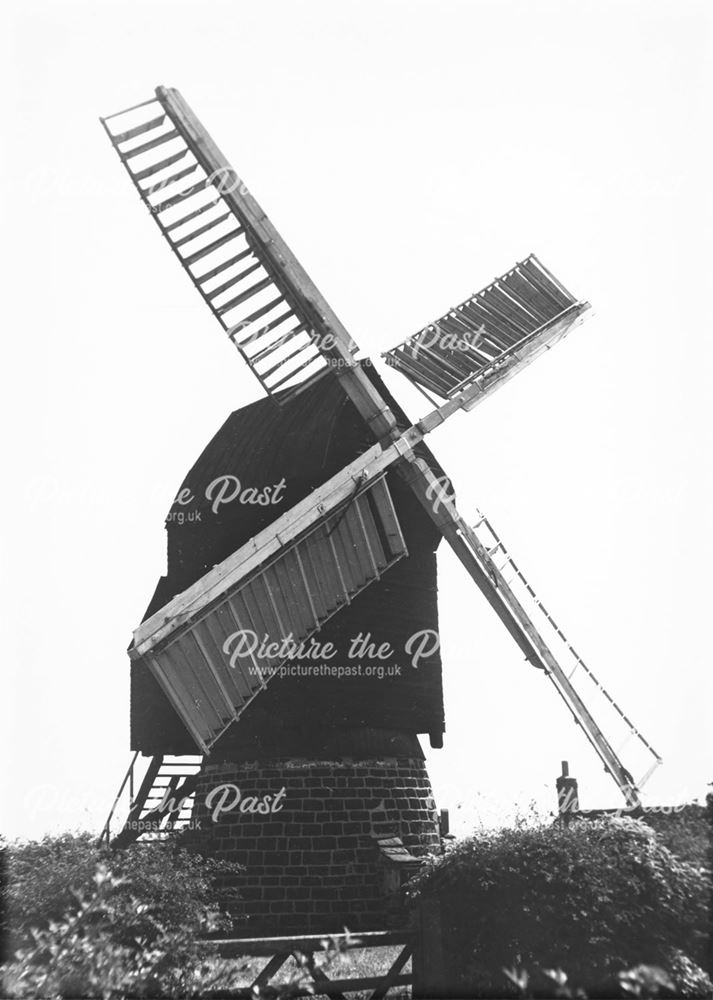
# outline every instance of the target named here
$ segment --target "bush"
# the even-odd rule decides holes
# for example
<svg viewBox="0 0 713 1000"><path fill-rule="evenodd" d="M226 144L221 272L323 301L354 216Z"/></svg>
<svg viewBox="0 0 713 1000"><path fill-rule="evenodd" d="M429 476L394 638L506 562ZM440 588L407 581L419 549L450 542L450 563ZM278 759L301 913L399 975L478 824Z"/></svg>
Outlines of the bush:
<svg viewBox="0 0 713 1000"><path fill-rule="evenodd" d="M432 859L409 887L409 895L440 900L446 965L459 988L479 996L503 995L503 968L566 969L571 984L611 996L613 986L618 993L617 973L641 965L664 967L681 991L705 991L707 978L698 966L704 959L708 885L706 874L672 854L645 824L629 819L607 819L595 821L480 834L457 844L444 856Z"/></svg>
<svg viewBox="0 0 713 1000"><path fill-rule="evenodd" d="M168 844L136 844L122 852L112 853L98 846L90 834L45 837L42 841L10 845L6 929L16 957L4 967L6 989L14 996L100 996L104 997L185 995L208 970L204 952L199 952L196 939L203 934L231 928L231 922L217 904L216 878L242 869L236 865L219 864Z"/></svg>
<svg viewBox="0 0 713 1000"><path fill-rule="evenodd" d="M710 828L706 813L706 807L695 803L690 803L684 806L671 808L667 811L647 811L643 818L647 825L654 829L660 842L680 858L699 868L708 867L709 863L710 835Z"/></svg>

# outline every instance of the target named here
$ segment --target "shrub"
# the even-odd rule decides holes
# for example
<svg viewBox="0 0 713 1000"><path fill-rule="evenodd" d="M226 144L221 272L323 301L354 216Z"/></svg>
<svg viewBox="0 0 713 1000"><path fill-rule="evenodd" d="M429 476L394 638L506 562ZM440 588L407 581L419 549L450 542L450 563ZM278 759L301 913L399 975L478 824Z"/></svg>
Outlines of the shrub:
<svg viewBox="0 0 713 1000"><path fill-rule="evenodd" d="M705 806L693 802L681 807L675 807L667 811L647 811L643 818L644 822L655 830L660 842L681 858L699 868L707 867L709 863L710 827L707 819Z"/></svg>
<svg viewBox="0 0 713 1000"><path fill-rule="evenodd" d="M6 987L13 996L100 996L104 997L184 995L207 970L205 953L199 951L196 939L203 934L230 928L231 922L218 906L215 879L240 868L207 860L169 844L137 844L114 854L96 844L89 834L67 835L9 846L9 883L7 895L7 930L16 957L4 967Z"/></svg>
<svg viewBox="0 0 713 1000"><path fill-rule="evenodd" d="M440 900L446 965L460 988L482 996L502 994L504 968L565 969L571 982L590 991L611 990L620 971L641 965L662 966L674 977L684 970L689 989L694 979L705 990L706 978L696 963L704 961L705 933L708 887L705 874L673 855L645 824L629 819L607 819L561 826L509 829L478 835L459 843L441 857L431 859L407 890L413 896Z"/></svg>

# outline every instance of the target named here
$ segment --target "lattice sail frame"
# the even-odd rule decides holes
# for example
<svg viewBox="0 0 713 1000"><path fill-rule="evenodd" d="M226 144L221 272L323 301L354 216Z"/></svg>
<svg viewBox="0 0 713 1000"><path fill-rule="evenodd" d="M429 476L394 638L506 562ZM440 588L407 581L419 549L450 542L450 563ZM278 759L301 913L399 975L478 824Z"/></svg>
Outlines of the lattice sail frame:
<svg viewBox="0 0 713 1000"><path fill-rule="evenodd" d="M327 517L318 518L306 533L282 546L279 529L289 521L289 513L263 534L277 536L279 554L254 565L255 540L249 542L137 629L130 655L148 665L201 751L207 752L290 657L289 652L317 632L325 622L408 553L386 482L382 475Z"/></svg>
<svg viewBox="0 0 713 1000"><path fill-rule="evenodd" d="M383 355L387 363L398 370L419 388L432 392L443 399L452 399L477 382L484 386L512 359L548 329L562 329L565 318L577 319L581 304L540 262L535 255L531 255L501 277Z"/></svg>
<svg viewBox="0 0 713 1000"><path fill-rule="evenodd" d="M270 221L176 90L158 87L154 99L100 120L143 202L193 284L267 394L283 404L292 393L329 372L330 361L343 362L355 353L357 347L338 322L325 323L325 305L318 291L281 239L274 238Z"/></svg>

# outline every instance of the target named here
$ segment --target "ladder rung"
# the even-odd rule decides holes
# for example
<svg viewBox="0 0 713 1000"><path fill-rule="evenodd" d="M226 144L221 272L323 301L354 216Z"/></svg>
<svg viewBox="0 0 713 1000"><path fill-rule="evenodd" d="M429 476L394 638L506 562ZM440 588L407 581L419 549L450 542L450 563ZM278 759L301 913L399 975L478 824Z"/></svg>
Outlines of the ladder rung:
<svg viewBox="0 0 713 1000"><path fill-rule="evenodd" d="M121 157L125 161L159 146L160 145L175 138L179 137L179 133L176 129L172 129L156 138L135 147L125 152L121 152Z"/></svg>
<svg viewBox="0 0 713 1000"><path fill-rule="evenodd" d="M243 233L244 231L242 227L238 228L210 243L187 257L181 259L186 266L191 266ZM205 276L201 276L198 280L202 281L205 280Z"/></svg>
<svg viewBox="0 0 713 1000"><path fill-rule="evenodd" d="M280 294L273 300L267 304L261 307L227 331L231 339L236 331L245 329L249 325L264 316L284 300L284 296ZM250 335L242 341L236 343L239 347L252 341L252 335Z"/></svg>
<svg viewBox="0 0 713 1000"><path fill-rule="evenodd" d="M116 145L122 143L138 136L158 127L163 124L166 118L165 113L160 116L140 125L119 134L111 136L112 142ZM127 112L120 112L115 115L109 116L104 122L121 114L128 113L128 111L135 110L143 105L137 105L136 108L127 109ZM144 104L154 103L150 101Z"/></svg>
<svg viewBox="0 0 713 1000"><path fill-rule="evenodd" d="M283 366L289 361L296 357L305 350L315 347L313 343L309 341L309 343L301 345L294 351L278 361L274 366L267 370L260 373L262 378L266 378ZM256 358L250 358L251 363L255 363ZM296 332L300 332L299 327ZM317 617L316 612L314 617Z"/></svg>
<svg viewBox="0 0 713 1000"><path fill-rule="evenodd" d="M235 297L223 305L217 310L218 314L222 316L226 313L273 283L273 279L268 275L268 276Z"/></svg>
<svg viewBox="0 0 713 1000"><path fill-rule="evenodd" d="M270 386L270 391L272 392L280 386L316 360L324 360L319 352L318 353L290 372L277 382Z"/></svg>
<svg viewBox="0 0 713 1000"><path fill-rule="evenodd" d="M230 279L206 293L208 299L212 300L224 292L234 284L236 279L232 276ZM237 255L230 260L230 266L249 256L254 252L249 247ZM257 267L260 266L258 261Z"/></svg>
<svg viewBox="0 0 713 1000"><path fill-rule="evenodd" d="M217 289L213 290L208 296L211 300L239 283L262 266L261 261L256 261L237 275L233 276L230 280L226 282Z"/></svg>
<svg viewBox="0 0 713 1000"><path fill-rule="evenodd" d="M158 180L154 185L150 185L146 188L142 190L147 194L154 194L156 191L163 190L180 180L188 176L198 168L198 164L196 163L168 177Z"/></svg>
<svg viewBox="0 0 713 1000"><path fill-rule="evenodd" d="M178 240L174 242L174 246L178 248L190 242L199 236L209 231L231 216L231 212L226 212L182 237Z"/></svg>
<svg viewBox="0 0 713 1000"><path fill-rule="evenodd" d="M177 205L203 190L210 184L210 178L205 178L176 195L165 201L149 205L153 213L161 213ZM141 192L145 194L155 193L148 190Z"/></svg>
<svg viewBox="0 0 713 1000"><path fill-rule="evenodd" d="M306 330L306 326L300 323L297 327L285 333L279 335L276 341L261 350L251 357L251 363L256 363L268 356L274 351L300 333ZM264 327L250 338L250 342L255 342L266 333L272 331L286 319L291 318L295 318L291 311L288 310L272 323Z"/></svg>
<svg viewBox="0 0 713 1000"><path fill-rule="evenodd" d="M222 262L203 274L195 277L196 283L202 284L218 275L249 255L253 251L249 248Z"/></svg>
<svg viewBox="0 0 713 1000"><path fill-rule="evenodd" d="M219 203L219 199L216 197L215 199L175 221L165 227L165 231L169 232L178 228L189 221L199 216L214 207Z"/></svg>
<svg viewBox="0 0 713 1000"><path fill-rule="evenodd" d="M160 161L133 174L134 180L140 181L184 158L188 152L187 148Z"/></svg>

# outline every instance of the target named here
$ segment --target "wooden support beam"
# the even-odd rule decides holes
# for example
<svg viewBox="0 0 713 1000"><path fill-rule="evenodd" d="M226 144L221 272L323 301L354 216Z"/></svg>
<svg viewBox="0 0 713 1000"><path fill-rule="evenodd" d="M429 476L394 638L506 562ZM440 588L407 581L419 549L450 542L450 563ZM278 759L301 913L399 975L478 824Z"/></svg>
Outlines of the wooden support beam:
<svg viewBox="0 0 713 1000"><path fill-rule="evenodd" d="M445 970L443 950L440 902L436 899L423 898L419 901L418 912L417 939L414 947L413 966L413 984L412 993L415 1000L432 1000L436 998L449 996L445 981Z"/></svg>

